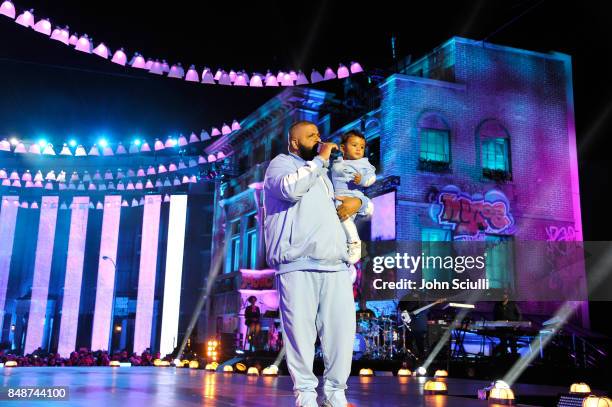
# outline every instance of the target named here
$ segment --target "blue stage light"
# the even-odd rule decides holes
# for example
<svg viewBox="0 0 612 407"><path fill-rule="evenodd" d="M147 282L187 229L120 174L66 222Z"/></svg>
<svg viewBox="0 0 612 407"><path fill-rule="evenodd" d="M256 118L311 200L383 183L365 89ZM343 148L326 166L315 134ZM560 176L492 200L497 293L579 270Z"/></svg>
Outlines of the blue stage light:
<svg viewBox="0 0 612 407"><path fill-rule="evenodd" d="M141 140L137 138L134 140L134 144L137 146L141 145Z"/></svg>
<svg viewBox="0 0 612 407"><path fill-rule="evenodd" d="M99 140L98 144L102 147L107 147L108 143L106 139L103 138Z"/></svg>
<svg viewBox="0 0 612 407"><path fill-rule="evenodd" d="M38 142L39 146L44 148L45 146L46 148L47 143L48 142L44 139L40 139Z"/></svg>
<svg viewBox="0 0 612 407"><path fill-rule="evenodd" d="M68 144L69 144L70 147L76 147L77 143L78 142L74 139L71 139Z"/></svg>

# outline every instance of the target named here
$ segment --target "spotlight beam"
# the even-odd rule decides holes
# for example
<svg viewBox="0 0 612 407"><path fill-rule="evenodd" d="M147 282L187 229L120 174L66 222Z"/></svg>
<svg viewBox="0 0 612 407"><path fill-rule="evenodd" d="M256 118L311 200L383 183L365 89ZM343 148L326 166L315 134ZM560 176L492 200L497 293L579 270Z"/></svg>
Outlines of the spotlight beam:
<svg viewBox="0 0 612 407"><path fill-rule="evenodd" d="M210 295L215 280L221 269L226 247L226 242L224 242L222 247L218 250L213 259L211 268L210 269L205 290L199 298L186 331L178 352L177 357L182 355L187 343L189 337L190 337L199 316Z"/></svg>
<svg viewBox="0 0 612 407"><path fill-rule="evenodd" d="M565 302L553 318L559 319L552 327L553 332L543 338L539 336L531 342L530 347L537 349L546 347L555 335L555 331L561 328L578 307L578 302ZM519 359L506 374L502 380L507 383L511 387L529 365L536 357L538 352L531 351L527 356Z"/></svg>
<svg viewBox="0 0 612 407"><path fill-rule="evenodd" d="M607 253L602 259L598 261L594 268L593 272L589 274L589 278L590 282L589 287L598 287L609 275L612 268L612 246L604 252ZM520 376L536 356L537 352L530 352L527 356L519 359L504 376L504 381L511 386ZM560 329L565 324L572 314L578 307L581 302L570 301L566 301L561 307L552 319L558 320L552 327L553 331ZM554 336L554 332L543 339L540 337L536 338L531 344L531 348L545 348ZM587 298L592 290L589 288Z"/></svg>
<svg viewBox="0 0 612 407"><path fill-rule="evenodd" d="M462 308L457 314L448 330L441 337L427 357L425 363L421 365L427 370L431 364L435 359L446 343L449 339L455 326L463 321L463 320L471 309L469 308ZM480 293L477 291L473 292L465 302L469 304L473 304L478 301L480 297Z"/></svg>

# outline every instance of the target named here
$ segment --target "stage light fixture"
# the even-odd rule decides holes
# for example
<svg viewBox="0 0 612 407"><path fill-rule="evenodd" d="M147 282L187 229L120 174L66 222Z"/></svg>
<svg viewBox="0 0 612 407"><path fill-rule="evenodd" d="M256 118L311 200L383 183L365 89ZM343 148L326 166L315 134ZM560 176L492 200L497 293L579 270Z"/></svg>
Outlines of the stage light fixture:
<svg viewBox="0 0 612 407"><path fill-rule="evenodd" d="M146 62L142 55L138 54L140 53L135 53L131 61L130 60L130 65L132 68L145 69L146 69Z"/></svg>
<svg viewBox="0 0 612 407"><path fill-rule="evenodd" d="M115 153L118 154L127 154L127 151L121 142L119 142Z"/></svg>
<svg viewBox="0 0 612 407"><path fill-rule="evenodd" d="M51 36L51 24L49 20L47 19L42 19L37 22L36 23L33 28L36 32L38 32L47 36Z"/></svg>
<svg viewBox="0 0 612 407"><path fill-rule="evenodd" d="M444 378L448 377L448 372L445 370L436 370L434 374L434 377L437 378Z"/></svg>
<svg viewBox="0 0 612 407"><path fill-rule="evenodd" d="M342 79L348 77L349 75L349 71L347 67L342 64L339 64L339 69L338 67L337 75L338 79Z"/></svg>
<svg viewBox="0 0 612 407"><path fill-rule="evenodd" d="M373 370L369 368L361 368L359 372L359 376L364 377L370 377L374 376Z"/></svg>
<svg viewBox="0 0 612 407"><path fill-rule="evenodd" d="M448 390L447 386L445 382L432 380L429 380L425 383L424 388L424 394L429 395L436 395L447 394Z"/></svg>
<svg viewBox="0 0 612 407"><path fill-rule="evenodd" d="M305 74L301 71L299 71L297 75L296 81L296 85L305 85L309 84L308 80Z"/></svg>
<svg viewBox="0 0 612 407"><path fill-rule="evenodd" d="M281 77L280 73L278 77L281 81L281 85L284 86L294 86L294 83L292 78L290 74L286 73L283 73Z"/></svg>
<svg viewBox="0 0 612 407"><path fill-rule="evenodd" d="M75 147L77 144L76 140L72 139L71 139L68 144L71 147Z"/></svg>
<svg viewBox="0 0 612 407"><path fill-rule="evenodd" d="M92 54L92 44L90 38L86 35L88 34L83 34L85 35L81 36L75 46L75 50L90 54L91 52Z"/></svg>
<svg viewBox="0 0 612 407"><path fill-rule="evenodd" d="M332 68L328 67L325 71L324 74L323 79L326 80L336 79L337 76L336 75Z"/></svg>
<svg viewBox="0 0 612 407"><path fill-rule="evenodd" d="M248 77L246 74L242 73L238 73L235 78L234 85L235 86L248 86Z"/></svg>
<svg viewBox="0 0 612 407"><path fill-rule="evenodd" d="M251 78L249 84L249 86L254 87L263 87L263 83L262 76L259 74L254 74Z"/></svg>
<svg viewBox="0 0 612 407"><path fill-rule="evenodd" d="M223 72L218 82L219 85L231 86L232 84L230 77L226 72Z"/></svg>
<svg viewBox="0 0 612 407"><path fill-rule="evenodd" d="M6 363L5 361L4 367L17 367L18 365L16 361L7 361Z"/></svg>
<svg viewBox="0 0 612 407"><path fill-rule="evenodd" d="M15 146L19 144L19 141L16 139L18 138L12 137L9 141L11 145Z"/></svg>
<svg viewBox="0 0 612 407"><path fill-rule="evenodd" d="M106 139L103 138L99 140L98 144L102 147L103 147L103 148L108 146L108 143Z"/></svg>
<svg viewBox="0 0 612 407"><path fill-rule="evenodd" d="M170 78L175 78L182 79L184 76L184 70L181 65L180 63L178 64L172 65L169 72L167 76Z"/></svg>
<svg viewBox="0 0 612 407"><path fill-rule="evenodd" d="M55 150L54 152L53 145L49 143L47 143L42 153L45 155L56 155Z"/></svg>
<svg viewBox="0 0 612 407"><path fill-rule="evenodd" d="M361 66L358 62L352 61L350 65L350 72L354 74L356 73L363 72L363 68Z"/></svg>
<svg viewBox="0 0 612 407"><path fill-rule="evenodd" d="M269 73L266 75L265 84L266 87L275 87L279 86L277 78L272 74Z"/></svg>
<svg viewBox="0 0 612 407"><path fill-rule="evenodd" d="M226 365L225 367L224 365L223 372L226 373L233 373L234 369L233 368L231 365Z"/></svg>
<svg viewBox="0 0 612 407"><path fill-rule="evenodd" d="M590 395L583 400L582 406L585 407L611 407L612 405L612 401L610 398L601 396Z"/></svg>
<svg viewBox="0 0 612 407"><path fill-rule="evenodd" d="M583 382L579 382L581 383L573 383L570 388L570 394L590 394L591 392L590 386Z"/></svg>
<svg viewBox="0 0 612 407"><path fill-rule="evenodd" d="M259 369L258 371L257 367L251 366L253 367L249 367L247 371L247 376L259 376Z"/></svg>
<svg viewBox="0 0 612 407"><path fill-rule="evenodd" d="M50 38L57 41L61 42L66 45L69 45L69 33L67 28L63 29L59 27L56 27L51 34Z"/></svg>
<svg viewBox="0 0 612 407"><path fill-rule="evenodd" d="M505 405L511 405L514 403L515 397L514 393L510 387L507 383L501 380L497 380L489 386L483 389L478 390L478 399L483 400L488 399L490 403L493 403Z"/></svg>
<svg viewBox="0 0 612 407"><path fill-rule="evenodd" d="M155 60L152 64L149 70L150 73L158 75L162 75L164 73L163 70L162 64L157 60Z"/></svg>
<svg viewBox="0 0 612 407"><path fill-rule="evenodd" d="M398 377L408 377L412 375L412 373L409 369L405 368L400 368L397 373Z"/></svg>
<svg viewBox="0 0 612 407"><path fill-rule="evenodd" d="M105 59L108 59L109 55L109 50L104 43L100 43L98 46L93 49L93 53Z"/></svg>
<svg viewBox="0 0 612 407"><path fill-rule="evenodd" d="M427 373L427 371L425 367L421 366L416 370L416 374L419 376L425 376Z"/></svg>
<svg viewBox="0 0 612 407"><path fill-rule="evenodd" d="M79 144L75 152L75 156L86 156L87 154L83 146Z"/></svg>
<svg viewBox="0 0 612 407"><path fill-rule="evenodd" d="M262 374L264 376L278 376L279 371L278 366L273 364L263 369Z"/></svg>
<svg viewBox="0 0 612 407"><path fill-rule="evenodd" d="M124 51L123 47L115 52L111 60L114 63L123 66L125 66L127 62L127 56Z"/></svg>
<svg viewBox="0 0 612 407"><path fill-rule="evenodd" d="M111 361L110 360L109 366L112 367L118 367L120 366L120 362L115 360Z"/></svg>
<svg viewBox="0 0 612 407"><path fill-rule="evenodd" d="M177 143L176 139L169 137L166 141L164 145L166 148L170 148L175 147Z"/></svg>
<svg viewBox="0 0 612 407"><path fill-rule="evenodd" d="M189 362L188 366L192 369L198 369L199 367L199 362L197 360L193 360Z"/></svg>
<svg viewBox="0 0 612 407"><path fill-rule="evenodd" d="M137 146L140 146L141 144L141 140L139 138L135 138L137 139L134 139L133 144Z"/></svg>
<svg viewBox="0 0 612 407"><path fill-rule="evenodd" d="M203 83L210 84L215 84L215 79L212 74L212 73L209 68L205 68L202 73L202 78L201 82Z"/></svg>
<svg viewBox="0 0 612 407"><path fill-rule="evenodd" d="M15 20L16 11L14 6L10 0L5 0L0 6L0 14Z"/></svg>
<svg viewBox="0 0 612 407"><path fill-rule="evenodd" d="M313 69L311 73L310 79L312 84L323 81L324 79L320 72L316 71L318 70Z"/></svg>
<svg viewBox="0 0 612 407"><path fill-rule="evenodd" d="M231 128L225 123L223 123L221 130L222 135L227 135L231 133Z"/></svg>
<svg viewBox="0 0 612 407"><path fill-rule="evenodd" d="M47 141L44 139L40 139L38 142L39 146L43 148L47 145Z"/></svg>
<svg viewBox="0 0 612 407"><path fill-rule="evenodd" d="M161 66L162 68L162 73L168 73L170 71L170 67L166 60L162 60Z"/></svg>
<svg viewBox="0 0 612 407"><path fill-rule="evenodd" d="M25 11L17 17L15 22L20 25L25 26L23 27L33 28L34 24L34 20L33 9L30 9Z"/></svg>

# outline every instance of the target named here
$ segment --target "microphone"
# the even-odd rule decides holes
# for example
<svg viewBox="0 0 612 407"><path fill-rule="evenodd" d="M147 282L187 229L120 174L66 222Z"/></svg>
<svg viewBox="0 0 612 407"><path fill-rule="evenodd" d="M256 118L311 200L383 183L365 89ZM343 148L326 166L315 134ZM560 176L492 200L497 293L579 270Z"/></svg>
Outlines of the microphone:
<svg viewBox="0 0 612 407"><path fill-rule="evenodd" d="M342 156L342 153L339 148L335 147L334 147L330 154L329 161L332 162L336 160L337 158ZM321 149L325 143L323 142L318 142L315 147L317 152L317 154L319 154Z"/></svg>

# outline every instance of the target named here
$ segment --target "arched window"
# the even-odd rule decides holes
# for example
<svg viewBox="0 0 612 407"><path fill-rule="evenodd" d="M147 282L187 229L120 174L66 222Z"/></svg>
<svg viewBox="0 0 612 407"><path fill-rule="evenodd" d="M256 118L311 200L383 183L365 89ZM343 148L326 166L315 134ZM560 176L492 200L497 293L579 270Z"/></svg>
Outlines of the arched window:
<svg viewBox="0 0 612 407"><path fill-rule="evenodd" d="M446 120L440 114L433 112L425 112L420 117L417 124L419 139L419 168L425 170L434 171L445 170L449 168L450 164L450 128Z"/></svg>
<svg viewBox="0 0 612 407"><path fill-rule="evenodd" d="M483 172L484 177L496 180L507 180L511 179L510 142L510 138L508 133L504 126L495 119L487 119L478 127L477 136L480 142L481 153L480 155Z"/></svg>

